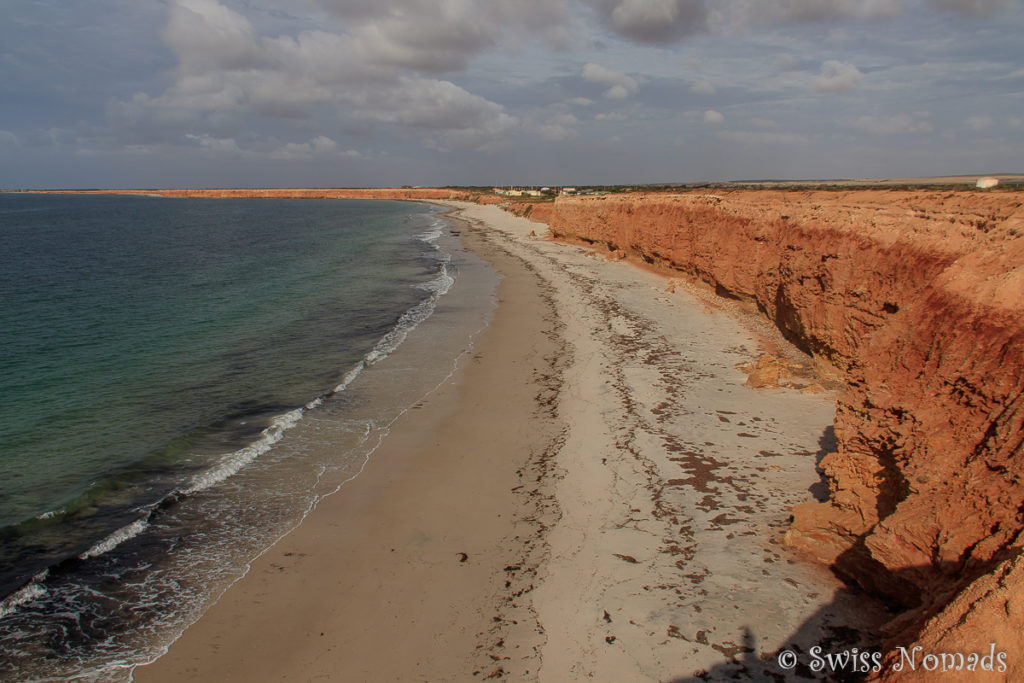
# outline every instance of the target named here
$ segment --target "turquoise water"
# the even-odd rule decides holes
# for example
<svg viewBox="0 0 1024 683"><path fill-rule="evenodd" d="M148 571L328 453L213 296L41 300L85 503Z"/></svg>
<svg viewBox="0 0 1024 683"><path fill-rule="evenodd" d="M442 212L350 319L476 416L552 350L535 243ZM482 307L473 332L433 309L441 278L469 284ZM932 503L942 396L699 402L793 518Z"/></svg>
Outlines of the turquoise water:
<svg viewBox="0 0 1024 683"><path fill-rule="evenodd" d="M0 550L0 675L110 678L165 646L221 590L244 573L247 562L304 516L319 498L356 475L397 414L443 377L478 320L436 326L436 339L397 369L378 362L394 353L408 333L431 316L459 269L480 268L463 254L451 263L457 244L435 208L400 202L176 199L102 196L0 195ZM58 663L38 668L40 655Z"/></svg>

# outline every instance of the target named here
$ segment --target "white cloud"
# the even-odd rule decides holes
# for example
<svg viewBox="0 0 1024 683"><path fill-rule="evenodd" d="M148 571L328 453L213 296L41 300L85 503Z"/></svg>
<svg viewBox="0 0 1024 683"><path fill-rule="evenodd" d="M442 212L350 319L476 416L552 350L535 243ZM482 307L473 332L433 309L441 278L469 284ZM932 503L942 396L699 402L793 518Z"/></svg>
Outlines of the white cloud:
<svg viewBox="0 0 1024 683"><path fill-rule="evenodd" d="M20 138L12 132L5 130L0 130L0 146L16 146L21 144Z"/></svg>
<svg viewBox="0 0 1024 683"><path fill-rule="evenodd" d="M617 112L610 112L608 113L602 113L595 116L595 120L604 121L611 121L615 122L627 120L629 117L623 113Z"/></svg>
<svg viewBox="0 0 1024 683"><path fill-rule="evenodd" d="M179 61L175 83L158 97L139 92L130 100L113 103L108 109L108 120L119 136L143 143L158 130L178 129L187 131L201 125L229 128L247 116L308 121L320 107L344 120L376 122L426 130L431 146L487 147L491 136L505 134L517 126L519 121L504 112L503 107L447 81L407 72L403 61L424 59L420 72L457 66L461 55L479 48L479 34L457 37L439 29L408 37L400 46L410 52L395 51L400 43L370 41L380 24L353 35L306 30L296 35L259 36L245 17L213 0L173 0L163 38ZM324 152L325 136L319 143L290 143L275 151L283 159ZM400 36L404 23L396 27L388 25L391 37ZM191 139L212 150L213 143L198 136ZM444 7L462 7L456 0L450 0Z"/></svg>
<svg viewBox="0 0 1024 683"><path fill-rule="evenodd" d="M363 114L376 120L397 122L412 127L440 130L463 130L488 127L496 124L501 128L512 123L501 106L482 97L471 93L448 81L410 77L401 77L397 87L366 91L354 97L343 96L361 108Z"/></svg>
<svg viewBox="0 0 1024 683"><path fill-rule="evenodd" d="M890 135L924 133L934 132L934 128L928 120L930 114L926 112L920 112L913 115L905 114L899 114L891 116L862 116L850 121L850 125L854 127L876 135Z"/></svg>
<svg viewBox="0 0 1024 683"><path fill-rule="evenodd" d="M447 21L423 21L420 16L403 13L392 14L357 29L354 33L356 51L366 62L403 67L425 72L440 73L465 69L469 59L494 43L497 38L496 29L493 25L475 21L464 15L452 16L453 2L438 4L437 14L447 15Z"/></svg>
<svg viewBox="0 0 1024 683"><path fill-rule="evenodd" d="M704 124L719 124L725 122L725 117L719 112L715 110L705 110L703 117Z"/></svg>
<svg viewBox="0 0 1024 683"><path fill-rule="evenodd" d="M594 63L587 63L582 70L582 76L587 81L609 87L604 93L605 98L618 100L626 99L637 91L639 83L629 75L615 71Z"/></svg>
<svg viewBox="0 0 1024 683"><path fill-rule="evenodd" d="M242 69L254 66L263 62L256 36L250 22L243 16L214 0L174 0L169 6L169 20L161 35L164 41L179 58L181 68L188 72L194 65L204 69L211 66L227 69Z"/></svg>
<svg viewBox="0 0 1024 683"><path fill-rule="evenodd" d="M590 106L594 104L594 100L584 97L576 97L569 100L569 103L580 106Z"/></svg>
<svg viewBox="0 0 1024 683"><path fill-rule="evenodd" d="M227 155L234 156L242 154L242 150L239 147L234 138L218 138L205 134L186 134L185 138L194 142L203 149L217 155Z"/></svg>
<svg viewBox="0 0 1024 683"><path fill-rule="evenodd" d="M288 143L274 150L270 154L271 158L289 160L304 160L309 159L316 155L324 155L333 153L338 149L335 141L325 136L319 136L305 143ZM350 152L344 152L344 156L353 156Z"/></svg>
<svg viewBox="0 0 1024 683"><path fill-rule="evenodd" d="M716 87L709 81L703 80L694 83L689 90L696 94L701 94L710 95L716 93Z"/></svg>
<svg viewBox="0 0 1024 683"><path fill-rule="evenodd" d="M855 65L836 60L827 60L822 65L820 74L812 83L813 89L825 92L848 92L858 89L863 81L864 75Z"/></svg>

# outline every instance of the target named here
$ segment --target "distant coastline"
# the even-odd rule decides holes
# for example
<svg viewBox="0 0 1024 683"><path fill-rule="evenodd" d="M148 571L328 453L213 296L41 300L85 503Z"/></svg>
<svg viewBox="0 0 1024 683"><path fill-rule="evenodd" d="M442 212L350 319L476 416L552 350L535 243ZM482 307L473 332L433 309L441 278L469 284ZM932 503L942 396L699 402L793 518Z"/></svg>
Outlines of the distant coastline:
<svg viewBox="0 0 1024 683"><path fill-rule="evenodd" d="M62 188L58 189L0 188L0 193L105 194L140 195L172 197L307 199L415 199L461 200L488 195L497 196L489 186L418 187L347 188L343 187L306 188L302 187L228 188ZM944 187L962 189L974 186L980 178L994 178L999 181L998 189L1024 190L1024 173L1007 173L959 174L958 175L881 178L792 179L751 179L680 183L627 184L613 185L577 185L578 189L599 188L614 192L679 192L710 188L735 189L871 189L926 189Z"/></svg>

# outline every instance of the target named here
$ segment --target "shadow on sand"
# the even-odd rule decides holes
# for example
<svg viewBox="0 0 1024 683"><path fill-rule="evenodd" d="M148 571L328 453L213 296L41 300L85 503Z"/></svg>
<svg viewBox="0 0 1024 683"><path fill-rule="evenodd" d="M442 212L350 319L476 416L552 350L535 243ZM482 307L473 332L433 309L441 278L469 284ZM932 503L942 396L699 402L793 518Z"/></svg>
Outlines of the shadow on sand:
<svg viewBox="0 0 1024 683"><path fill-rule="evenodd" d="M889 570L872 557L861 536L851 548L836 558L831 570L846 583L829 604L822 607L794 631L778 649L762 650L750 626L743 628L742 645L722 652L728 659L710 669L671 679L673 683L695 683L707 681L862 681L885 665L885 656L897 652L898 645L908 645L917 638L925 618L942 609L955 594L1002 562L1020 553L1011 547L995 555L990 561L973 564L957 563L909 567L896 571ZM837 447L835 433L831 425L820 436L816 464ZM820 502L828 499L827 481L822 473L822 480L813 484L810 490Z"/></svg>

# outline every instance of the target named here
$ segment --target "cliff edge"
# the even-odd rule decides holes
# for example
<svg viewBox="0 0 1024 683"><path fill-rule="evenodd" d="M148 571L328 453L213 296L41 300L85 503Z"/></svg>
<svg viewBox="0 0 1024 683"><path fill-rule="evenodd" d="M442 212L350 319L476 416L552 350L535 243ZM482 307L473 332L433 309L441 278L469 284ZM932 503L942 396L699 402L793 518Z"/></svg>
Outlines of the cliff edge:
<svg viewBox="0 0 1024 683"><path fill-rule="evenodd" d="M1020 652L1024 595L1001 587L1024 582L1024 562L1018 560L1024 541L1024 197L1020 192L935 191L750 191L671 195L647 194L558 198L549 227L556 238L602 245L704 280L722 295L754 303L793 343L840 376L846 387L838 395L835 428L838 447L820 463L831 486L828 501L797 506L786 541L869 591L889 597L905 609L888 630L894 644L946 634L971 623L1003 649Z"/></svg>

